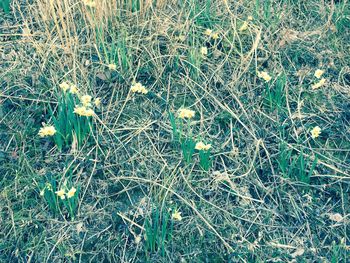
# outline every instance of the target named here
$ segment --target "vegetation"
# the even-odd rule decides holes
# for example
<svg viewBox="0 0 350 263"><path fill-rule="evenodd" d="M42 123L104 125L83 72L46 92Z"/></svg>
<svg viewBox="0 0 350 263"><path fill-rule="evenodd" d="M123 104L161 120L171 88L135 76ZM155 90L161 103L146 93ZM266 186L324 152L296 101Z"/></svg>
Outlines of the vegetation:
<svg viewBox="0 0 350 263"><path fill-rule="evenodd" d="M0 241L0 262L330 262L350 262L350 239L349 235L350 193L350 4L348 0L334 1L264 0L175 0L171 1L131 0L61 0L1 1L0 16Z"/></svg>

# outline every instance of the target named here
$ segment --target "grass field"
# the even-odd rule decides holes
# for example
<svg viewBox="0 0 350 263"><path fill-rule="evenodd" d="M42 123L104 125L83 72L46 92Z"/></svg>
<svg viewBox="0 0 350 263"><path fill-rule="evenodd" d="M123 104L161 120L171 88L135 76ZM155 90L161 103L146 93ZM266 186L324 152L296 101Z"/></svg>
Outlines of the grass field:
<svg viewBox="0 0 350 263"><path fill-rule="evenodd" d="M346 0L167 0L11 0L1 0L0 12L0 262L303 262L350 262L350 2Z"/></svg>

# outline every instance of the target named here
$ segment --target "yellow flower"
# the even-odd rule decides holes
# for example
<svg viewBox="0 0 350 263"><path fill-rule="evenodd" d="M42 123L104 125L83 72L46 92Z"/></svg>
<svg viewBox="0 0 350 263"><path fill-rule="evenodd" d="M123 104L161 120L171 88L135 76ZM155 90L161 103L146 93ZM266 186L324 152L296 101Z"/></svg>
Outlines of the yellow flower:
<svg viewBox="0 0 350 263"><path fill-rule="evenodd" d="M117 68L116 64L109 64L108 67L109 69L115 71Z"/></svg>
<svg viewBox="0 0 350 263"><path fill-rule="evenodd" d="M181 221L182 219L181 212L178 212L176 209L172 215L172 219L174 219L176 221Z"/></svg>
<svg viewBox="0 0 350 263"><path fill-rule="evenodd" d="M204 35L211 36L213 32L211 29L206 29L204 33L206 34Z"/></svg>
<svg viewBox="0 0 350 263"><path fill-rule="evenodd" d="M148 90L139 82L133 85L132 86L130 89L132 92L137 93L147 94L148 92Z"/></svg>
<svg viewBox="0 0 350 263"><path fill-rule="evenodd" d="M80 99L81 103L85 106L89 106L91 102L92 98L90 95L83 95Z"/></svg>
<svg viewBox="0 0 350 263"><path fill-rule="evenodd" d="M208 50L207 47L201 47L200 52L203 56L206 56L208 54Z"/></svg>
<svg viewBox="0 0 350 263"><path fill-rule="evenodd" d="M321 77L324 73L326 71L319 69L317 69L314 74L315 77L319 79L320 77L321 79Z"/></svg>
<svg viewBox="0 0 350 263"><path fill-rule="evenodd" d="M92 0L84 0L83 3L87 6L93 8L97 7L96 6L96 2Z"/></svg>
<svg viewBox="0 0 350 263"><path fill-rule="evenodd" d="M101 103L101 102L100 98L96 98L94 101L94 105L97 107L99 107Z"/></svg>
<svg viewBox="0 0 350 263"><path fill-rule="evenodd" d="M253 16L249 16L248 15L247 20L252 21L253 20Z"/></svg>
<svg viewBox="0 0 350 263"><path fill-rule="evenodd" d="M52 185L50 183L46 183L45 185L46 189L49 189L47 190L52 191L53 189L52 190Z"/></svg>
<svg viewBox="0 0 350 263"><path fill-rule="evenodd" d="M321 128L318 126L314 127L311 131L311 137L314 139L318 137L319 137L319 136L321 133Z"/></svg>
<svg viewBox="0 0 350 263"><path fill-rule="evenodd" d="M214 33L211 35L212 39L217 40L219 37L219 33Z"/></svg>
<svg viewBox="0 0 350 263"><path fill-rule="evenodd" d="M176 39L181 42L184 42L186 40L186 36L184 35L179 35L179 37L178 35Z"/></svg>
<svg viewBox="0 0 350 263"><path fill-rule="evenodd" d="M94 111L91 109L89 109L84 106L77 106L75 107L73 112L81 116L84 116L89 117L94 115Z"/></svg>
<svg viewBox="0 0 350 263"><path fill-rule="evenodd" d="M59 84L59 87L65 92L70 88L70 84L66 82L61 82L63 83Z"/></svg>
<svg viewBox="0 0 350 263"><path fill-rule="evenodd" d="M184 118L190 119L194 117L195 115L195 111L187 109L180 109L178 112L178 117L182 119L186 119Z"/></svg>
<svg viewBox="0 0 350 263"><path fill-rule="evenodd" d="M325 84L326 80L325 78L322 78L320 81L312 85L311 87L313 90L317 89L321 87Z"/></svg>
<svg viewBox="0 0 350 263"><path fill-rule="evenodd" d="M89 117L93 116L95 113L92 109L86 109L85 114L84 116Z"/></svg>
<svg viewBox="0 0 350 263"><path fill-rule="evenodd" d="M270 75L266 72L264 71L260 72L258 71L257 73L258 77L263 79L267 82L268 82L272 79Z"/></svg>
<svg viewBox="0 0 350 263"><path fill-rule="evenodd" d="M60 197L62 200L65 199L65 192L62 188L61 190L55 192L59 198Z"/></svg>
<svg viewBox="0 0 350 263"><path fill-rule="evenodd" d="M135 243L138 244L140 243L142 239L141 235L137 235L135 238Z"/></svg>
<svg viewBox="0 0 350 263"><path fill-rule="evenodd" d="M76 192L76 188L72 187L68 192L67 194L67 198L70 198L74 196Z"/></svg>
<svg viewBox="0 0 350 263"><path fill-rule="evenodd" d="M79 93L78 92L78 89L76 85L74 84L73 83L70 87L70 93L75 94Z"/></svg>
<svg viewBox="0 0 350 263"><path fill-rule="evenodd" d="M56 132L56 130L54 126L45 126L41 128L40 129L38 134L40 137L53 136Z"/></svg>
<svg viewBox="0 0 350 263"><path fill-rule="evenodd" d="M244 22L240 28L239 27L239 31L242 31L240 32L247 30L248 28L248 23L249 22L245 21Z"/></svg>
<svg viewBox="0 0 350 263"><path fill-rule="evenodd" d="M211 148L211 144L205 144L201 141L199 142L197 142L195 146L195 149L198 150L202 150L207 151Z"/></svg>

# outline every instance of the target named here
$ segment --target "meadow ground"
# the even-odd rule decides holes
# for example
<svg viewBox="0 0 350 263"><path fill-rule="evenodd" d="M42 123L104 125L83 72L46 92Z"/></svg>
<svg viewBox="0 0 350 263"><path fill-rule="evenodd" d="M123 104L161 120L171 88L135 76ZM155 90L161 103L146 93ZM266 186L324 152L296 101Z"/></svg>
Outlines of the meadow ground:
<svg viewBox="0 0 350 263"><path fill-rule="evenodd" d="M349 224L350 220L350 4L348 0L237 0L178 0L174 1L120 0L12 0L9 5L3 0L0 18L0 262L293 262L349 262L350 240Z"/></svg>

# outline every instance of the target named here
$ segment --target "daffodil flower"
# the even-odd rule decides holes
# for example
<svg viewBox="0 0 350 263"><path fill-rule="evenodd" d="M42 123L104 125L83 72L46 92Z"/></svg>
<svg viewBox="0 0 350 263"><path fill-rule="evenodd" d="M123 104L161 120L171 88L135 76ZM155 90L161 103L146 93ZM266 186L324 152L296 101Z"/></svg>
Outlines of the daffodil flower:
<svg viewBox="0 0 350 263"><path fill-rule="evenodd" d="M197 142L195 146L195 149L198 150L202 150L207 151L211 148L211 144L206 144L201 141L199 142Z"/></svg>
<svg viewBox="0 0 350 263"><path fill-rule="evenodd" d="M108 64L108 68L113 71L115 71L117 68L116 64Z"/></svg>
<svg viewBox="0 0 350 263"><path fill-rule="evenodd" d="M146 94L148 93L148 90L139 82L131 86L130 90L135 93L139 93Z"/></svg>
<svg viewBox="0 0 350 263"><path fill-rule="evenodd" d="M267 72L263 71L260 72L259 70L257 73L258 77L263 79L267 82L269 82L272 78Z"/></svg>
<svg viewBox="0 0 350 263"><path fill-rule="evenodd" d="M77 106L75 107L73 112L76 114L77 114L81 116L89 117L94 115L95 114L93 110L85 107L86 106Z"/></svg>
<svg viewBox="0 0 350 263"><path fill-rule="evenodd" d="M240 28L239 29L240 32L244 31L248 29L248 23L249 22L245 21L244 22Z"/></svg>
<svg viewBox="0 0 350 263"><path fill-rule="evenodd" d="M59 87L65 92L70 88L70 84L66 82L61 82L63 83L59 84Z"/></svg>
<svg viewBox="0 0 350 263"><path fill-rule="evenodd" d="M40 137L53 136L56 132L56 130L54 126L45 126L41 128L40 129L38 134Z"/></svg>
<svg viewBox="0 0 350 263"><path fill-rule="evenodd" d="M323 86L324 86L325 82L326 84L326 79L324 78L323 77L320 81L312 85L311 87L313 90L318 89Z"/></svg>
<svg viewBox="0 0 350 263"><path fill-rule="evenodd" d="M73 197L74 196L76 192L76 188L72 187L67 193L67 197L68 199Z"/></svg>
<svg viewBox="0 0 350 263"><path fill-rule="evenodd" d="M99 107L101 103L101 99L100 98L96 98L94 101L94 105L97 107Z"/></svg>
<svg viewBox="0 0 350 263"><path fill-rule="evenodd" d="M83 95L80 99L81 103L85 106L90 106L92 98L90 95Z"/></svg>
<svg viewBox="0 0 350 263"><path fill-rule="evenodd" d="M206 29L204 33L205 35L210 36L211 36L213 31L210 29Z"/></svg>
<svg viewBox="0 0 350 263"><path fill-rule="evenodd" d="M311 137L314 139L318 137L319 137L319 136L321 133L321 128L318 126L314 127L311 131Z"/></svg>
<svg viewBox="0 0 350 263"><path fill-rule="evenodd" d="M65 193L64 189L62 189L60 190L55 192L59 198L60 197L63 201L65 198Z"/></svg>
<svg viewBox="0 0 350 263"><path fill-rule="evenodd" d="M70 90L70 93L74 94L78 94L79 91L76 85L74 84L73 83L70 87L69 92Z"/></svg>
<svg viewBox="0 0 350 263"><path fill-rule="evenodd" d="M207 47L201 47L200 49L200 53L204 56L206 56L208 54L208 50Z"/></svg>
<svg viewBox="0 0 350 263"><path fill-rule="evenodd" d="M87 6L91 8L95 8L96 6L96 2L92 0L84 0L83 3Z"/></svg>
<svg viewBox="0 0 350 263"><path fill-rule="evenodd" d="M178 112L178 117L182 119L190 119L194 117L195 115L195 111L187 109L180 109Z"/></svg>
<svg viewBox="0 0 350 263"><path fill-rule="evenodd" d="M181 212L178 212L176 209L172 215L172 219L174 219L176 221L181 221L182 219Z"/></svg>
<svg viewBox="0 0 350 263"><path fill-rule="evenodd" d="M314 74L315 77L319 79L320 77L321 79L321 77L324 73L326 71L319 69L317 69Z"/></svg>

